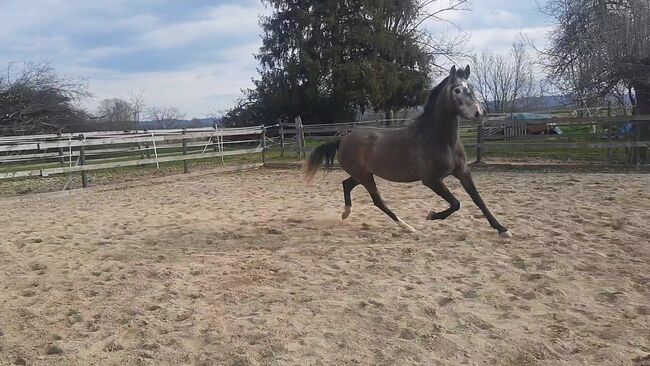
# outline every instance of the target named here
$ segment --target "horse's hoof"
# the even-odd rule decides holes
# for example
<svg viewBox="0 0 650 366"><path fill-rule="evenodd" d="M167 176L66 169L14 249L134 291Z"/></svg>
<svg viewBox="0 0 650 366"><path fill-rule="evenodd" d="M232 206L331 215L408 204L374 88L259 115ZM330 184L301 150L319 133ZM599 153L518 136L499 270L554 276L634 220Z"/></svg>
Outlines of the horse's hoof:
<svg viewBox="0 0 650 366"><path fill-rule="evenodd" d="M502 238L507 239L512 237L512 234L508 231L510 230L505 230L507 231L500 232L499 235Z"/></svg>
<svg viewBox="0 0 650 366"><path fill-rule="evenodd" d="M341 217L342 215L342 220L346 220L349 216L351 212L351 207L349 206L345 206L344 211L343 210Z"/></svg>
<svg viewBox="0 0 650 366"><path fill-rule="evenodd" d="M403 219L398 218L398 224L404 229L413 233L417 233L417 230L402 220Z"/></svg>
<svg viewBox="0 0 650 366"><path fill-rule="evenodd" d="M427 215L426 220L435 220L439 219L437 217L437 212L433 211L432 211Z"/></svg>

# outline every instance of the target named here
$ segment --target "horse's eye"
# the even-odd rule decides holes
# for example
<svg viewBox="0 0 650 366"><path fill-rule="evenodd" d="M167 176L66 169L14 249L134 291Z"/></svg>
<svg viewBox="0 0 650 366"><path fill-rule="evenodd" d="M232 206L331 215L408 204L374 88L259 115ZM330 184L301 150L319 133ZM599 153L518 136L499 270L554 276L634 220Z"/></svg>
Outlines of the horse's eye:
<svg viewBox="0 0 650 366"><path fill-rule="evenodd" d="M457 94L461 93L461 89L459 88L457 88L453 91Z"/></svg>

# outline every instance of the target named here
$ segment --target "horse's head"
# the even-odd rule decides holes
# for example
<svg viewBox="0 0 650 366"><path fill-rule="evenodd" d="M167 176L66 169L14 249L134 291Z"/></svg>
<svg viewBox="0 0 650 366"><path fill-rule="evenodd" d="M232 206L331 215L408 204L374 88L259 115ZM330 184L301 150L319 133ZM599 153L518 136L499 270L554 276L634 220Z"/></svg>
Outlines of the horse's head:
<svg viewBox="0 0 650 366"><path fill-rule="evenodd" d="M468 84L468 80L470 73L470 68L468 64L464 70L457 70L455 66L451 68L450 73L445 91L449 99L452 106L452 110L462 117L473 120L479 119L483 116L484 112L480 104L474 94L472 87Z"/></svg>

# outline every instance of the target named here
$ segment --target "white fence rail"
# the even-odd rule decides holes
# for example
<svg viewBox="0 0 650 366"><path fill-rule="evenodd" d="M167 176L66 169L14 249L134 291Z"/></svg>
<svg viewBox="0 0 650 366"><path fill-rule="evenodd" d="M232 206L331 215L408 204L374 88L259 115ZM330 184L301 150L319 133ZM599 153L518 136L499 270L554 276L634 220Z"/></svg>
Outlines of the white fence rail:
<svg viewBox="0 0 650 366"><path fill-rule="evenodd" d="M0 137L0 179L7 179L38 176L43 177L58 174L81 172L83 185L88 186L85 172L123 167L149 165L178 161L185 162L183 171L188 172L188 161L197 159L216 158L236 155L261 154L263 160L266 143L266 128L262 126L243 128L206 128L175 130L169 130L92 132L79 134L41 135L6 137Z"/></svg>

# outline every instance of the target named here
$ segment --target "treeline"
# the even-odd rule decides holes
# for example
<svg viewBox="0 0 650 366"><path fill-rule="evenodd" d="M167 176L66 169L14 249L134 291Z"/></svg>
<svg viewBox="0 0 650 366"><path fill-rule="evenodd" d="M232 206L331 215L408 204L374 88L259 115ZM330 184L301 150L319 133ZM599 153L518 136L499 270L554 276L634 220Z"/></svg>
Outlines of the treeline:
<svg viewBox="0 0 650 366"><path fill-rule="evenodd" d="M8 65L6 74L0 76L0 135L29 134L35 134L49 132L56 132L64 129L69 125L86 123L89 118L88 114L77 105L82 98L88 97L87 85L82 81L59 76L48 63L13 63Z"/></svg>
<svg viewBox="0 0 650 366"><path fill-rule="evenodd" d="M542 108L550 95L558 95L572 106L583 107L599 106L612 99L621 105L632 104L639 113L650 113L650 4L648 0L624 0L612 2L596 0L548 0L540 10L556 21L547 50L537 50L523 37L514 44L511 51L503 54L485 50L475 54L462 50L463 38L449 38L428 32L422 24L444 20L443 14L465 8L469 4L463 0L446 2L431 0L351 0L347 1L321 0L262 0L274 10L271 15L262 19L263 44L256 56L260 63L259 74L252 89L246 90L236 106L225 115L225 121L231 125L273 123L292 120L299 114L305 123L340 122L354 120L367 111L384 112L420 106L442 62L470 60L474 70L472 80L476 94L490 112L504 113Z"/></svg>
<svg viewBox="0 0 650 366"><path fill-rule="evenodd" d="M84 80L65 77L57 73L49 63L16 62L8 65L6 74L0 76L0 136L71 132L112 131L143 129L161 129L202 127L211 126L218 122L218 118L210 118L185 120L185 114L171 106L147 106L143 99L144 90L134 93L130 91L128 98L109 98L101 101L96 111L90 112L83 109L80 105L83 100L92 97Z"/></svg>

